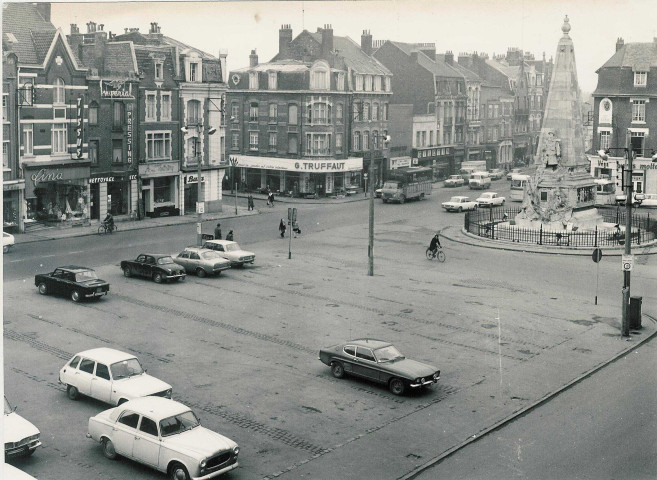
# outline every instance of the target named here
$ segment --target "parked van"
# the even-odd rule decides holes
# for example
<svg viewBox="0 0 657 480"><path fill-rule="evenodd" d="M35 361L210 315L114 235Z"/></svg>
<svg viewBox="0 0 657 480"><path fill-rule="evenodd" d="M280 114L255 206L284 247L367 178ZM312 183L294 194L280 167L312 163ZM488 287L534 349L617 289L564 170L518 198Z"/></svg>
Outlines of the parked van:
<svg viewBox="0 0 657 480"><path fill-rule="evenodd" d="M478 172L473 172L469 180L469 189L486 189L490 188L491 184L491 180L488 172L476 171Z"/></svg>

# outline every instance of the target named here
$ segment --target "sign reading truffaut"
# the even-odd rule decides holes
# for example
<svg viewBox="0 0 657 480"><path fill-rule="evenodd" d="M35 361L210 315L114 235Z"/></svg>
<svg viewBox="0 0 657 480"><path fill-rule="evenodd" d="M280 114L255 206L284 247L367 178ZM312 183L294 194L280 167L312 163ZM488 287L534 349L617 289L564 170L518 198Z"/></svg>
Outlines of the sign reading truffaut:
<svg viewBox="0 0 657 480"><path fill-rule="evenodd" d="M355 171L362 170L363 158L351 157L340 160L294 160L270 157L262 157L243 155L233 155L236 159L239 167L303 172L312 173L322 173Z"/></svg>

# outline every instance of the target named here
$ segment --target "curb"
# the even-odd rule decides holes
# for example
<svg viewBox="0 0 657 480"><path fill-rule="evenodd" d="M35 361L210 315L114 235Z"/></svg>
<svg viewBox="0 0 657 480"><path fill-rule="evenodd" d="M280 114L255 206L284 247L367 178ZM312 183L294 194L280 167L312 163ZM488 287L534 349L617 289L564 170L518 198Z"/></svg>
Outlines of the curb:
<svg viewBox="0 0 657 480"><path fill-rule="evenodd" d="M529 405L475 434L459 444L452 447L441 454L416 468L410 472L396 479L397 480L410 480L415 478L420 474L469 445L489 434L502 428L513 421L529 413L563 392L571 388L602 369L621 358L631 351L640 347L657 336L657 330L635 345L630 346L611 358L596 366L553 392L548 394ZM657 319L651 315L643 313L644 315L657 324Z"/></svg>

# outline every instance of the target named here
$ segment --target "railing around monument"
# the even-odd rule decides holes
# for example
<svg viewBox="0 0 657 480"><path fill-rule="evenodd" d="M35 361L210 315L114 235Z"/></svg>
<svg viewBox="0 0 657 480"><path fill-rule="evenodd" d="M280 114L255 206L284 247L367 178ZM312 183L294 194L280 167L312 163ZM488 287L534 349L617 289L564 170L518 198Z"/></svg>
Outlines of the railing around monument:
<svg viewBox="0 0 657 480"><path fill-rule="evenodd" d="M522 228L510 223L520 211L520 208L495 208L487 210L480 209L473 212L465 212L464 227L468 232L478 236L495 240L529 244L577 247L618 246L624 243L625 235L614 228L596 228L595 230L557 231L542 228L538 229L532 229ZM632 215L633 234L631 238L632 244L640 245L657 238L657 222L648 215ZM598 209L606 223L625 225L625 212L614 209Z"/></svg>

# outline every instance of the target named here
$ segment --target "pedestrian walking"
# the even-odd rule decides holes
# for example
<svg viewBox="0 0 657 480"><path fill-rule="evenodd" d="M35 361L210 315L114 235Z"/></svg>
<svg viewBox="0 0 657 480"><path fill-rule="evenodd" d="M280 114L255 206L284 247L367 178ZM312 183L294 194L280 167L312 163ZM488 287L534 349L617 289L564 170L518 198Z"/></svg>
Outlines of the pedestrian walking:
<svg viewBox="0 0 657 480"><path fill-rule="evenodd" d="M274 196L273 192L269 192L268 197L268 204L270 207L274 207Z"/></svg>
<svg viewBox="0 0 657 480"><path fill-rule="evenodd" d="M298 222L294 221L292 223L292 229L295 234L295 238L298 237L296 236L301 234L300 226L299 228Z"/></svg>
<svg viewBox="0 0 657 480"><path fill-rule="evenodd" d="M285 238L286 226L284 219L281 218L280 224L279 225L279 229L281 238Z"/></svg>
<svg viewBox="0 0 657 480"><path fill-rule="evenodd" d="M251 194L249 194L248 197L247 201L248 203L248 210L254 210L254 200Z"/></svg>
<svg viewBox="0 0 657 480"><path fill-rule="evenodd" d="M232 241L234 240L233 231L234 230L230 230L226 237L227 242L228 241Z"/></svg>
<svg viewBox="0 0 657 480"><path fill-rule="evenodd" d="M214 230L214 239L222 239L222 234L220 224L218 222Z"/></svg>

